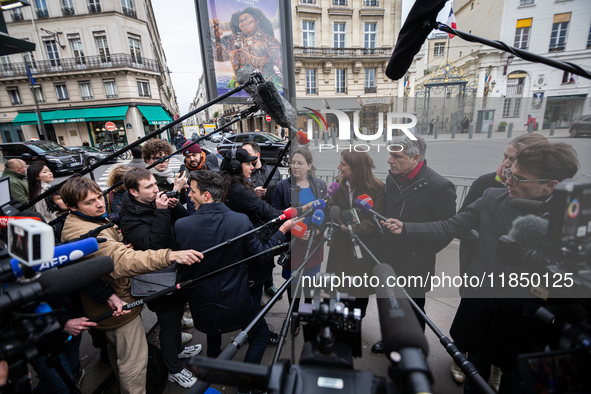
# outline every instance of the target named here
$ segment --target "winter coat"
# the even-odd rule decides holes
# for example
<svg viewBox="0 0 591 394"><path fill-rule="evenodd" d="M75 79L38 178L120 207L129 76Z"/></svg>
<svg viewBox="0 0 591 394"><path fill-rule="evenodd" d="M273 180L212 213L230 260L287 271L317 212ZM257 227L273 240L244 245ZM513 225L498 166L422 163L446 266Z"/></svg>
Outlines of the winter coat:
<svg viewBox="0 0 591 394"><path fill-rule="evenodd" d="M273 198L273 205L276 209L283 210L294 205L299 206L299 193L292 195L291 190L292 184L297 185L295 178L291 177L290 178L282 180L277 184ZM291 248L291 255L290 260L283 266L288 269L297 268L291 265L293 260L294 264L303 263L307 245L307 241L297 240ZM310 187L315 199L325 198L327 188L326 183L321 179L313 177L309 177ZM321 264L324 258L324 248L322 248L307 262L307 268L311 268ZM328 218L328 212L325 207L325 219L321 227L319 231L324 232ZM316 247L322 237L318 235L311 248L312 251Z"/></svg>
<svg viewBox="0 0 591 394"><path fill-rule="evenodd" d="M124 196L126 191L123 188L118 190L113 190L108 193L105 197L107 205L108 215L107 217L109 221L118 225L120 219L119 214L123 201Z"/></svg>
<svg viewBox="0 0 591 394"><path fill-rule="evenodd" d="M238 266L219 273L189 286L186 290L193 312L198 311L194 320L196 329L208 334L229 332L242 327L252 319L260 309L260 305L256 305L250 294L247 270L244 263ZM204 250L247 232L254 227L246 215L231 210L223 203L202 204L194 214L177 221L175 227L179 247L183 249ZM200 263L189 266L178 266L184 280L193 279L241 260L287 240L283 233L277 232L263 245L254 234L235 241L226 246L208 252Z"/></svg>
<svg viewBox="0 0 591 394"><path fill-rule="evenodd" d="M393 175L389 174L386 180L386 204L385 217L394 218L406 223L419 223L449 219L456 213L456 198L455 187L451 182L428 167L425 160L423 165L418 174L411 180L400 185ZM436 254L448 245L454 237L449 237L436 241L426 243L421 241L404 240L386 231L382 258L385 263L389 263L393 267L396 274L401 276L418 275L425 277L429 273L434 274ZM423 288L406 288L412 297L423 297L427 289Z"/></svg>
<svg viewBox="0 0 591 394"><path fill-rule="evenodd" d="M35 211L40 213L43 217L47 223L48 223L57 218L56 213L49 211L46 201L43 199L35 203ZM52 185L46 182L41 182L41 191L38 193L41 194L48 190Z"/></svg>
<svg viewBox="0 0 591 394"><path fill-rule="evenodd" d="M132 160L126 164L126 167L135 168L146 168L146 164L144 160L141 158L132 158Z"/></svg>
<svg viewBox="0 0 591 394"><path fill-rule="evenodd" d="M98 237L108 239L98 245L100 250L82 259L88 259L103 256L110 256L114 262L114 271L107 276L103 278L123 301L128 303L138 300L130 293L131 277L166 268L172 264L169 259L170 249L139 251L127 248L123 242L123 237L117 226L103 230ZM62 233L62 240L68 240L76 238L100 226L108 223L107 219L97 218L84 218L72 212L66 219ZM97 328L101 330L111 330L123 326L140 314L142 308L133 308L130 313L120 317L112 317L99 322ZM100 304L82 292L81 296L85 313L89 319L112 310L107 304Z"/></svg>
<svg viewBox="0 0 591 394"><path fill-rule="evenodd" d="M29 199L29 193L28 184L26 180L26 174L22 174L16 171L4 168L3 176L9 176L10 188L11 196L16 199L22 204L25 204ZM31 210L34 208L28 208Z"/></svg>
<svg viewBox="0 0 591 394"><path fill-rule="evenodd" d="M362 249L362 259L355 259L353 245L349 233L344 231L340 228L335 228L328 259L326 272L341 275L341 273L351 276L363 276L366 272L370 276L375 263L372 258ZM371 251L377 251L380 244L380 234L377 226L367 214L359 213L360 223L352 225L353 230ZM369 189L355 187L353 200L364 193L373 198L373 210L381 214L385 212L385 194L384 185L380 182L380 186ZM338 192L332 196L327 208L329 213L332 206L338 206L342 212L351 209L349 194L349 188L344 177L340 180ZM349 288L344 290L354 295L367 297L369 294L368 289L358 288L359 289ZM343 223L339 219L339 225Z"/></svg>
<svg viewBox="0 0 591 394"><path fill-rule="evenodd" d="M263 186L273 168L273 167L268 165L265 160L259 159L262 164L260 168L256 168L252 171L251 176L251 182L254 188L255 187ZM281 174L278 168L267 187L267 193L263 196L263 200L269 204L272 204L273 200L274 192L278 182L281 180Z"/></svg>
<svg viewBox="0 0 591 394"><path fill-rule="evenodd" d="M225 204L228 208L236 212L246 214L253 225L257 227L281 215L282 211L278 210L258 197L254 192L246 186L241 184L235 184L226 197ZM273 259L271 255L266 255L258 258L256 262L249 262L248 267L249 276L252 285L258 285L264 282L270 278L274 263Z"/></svg>
<svg viewBox="0 0 591 394"><path fill-rule="evenodd" d="M188 216L186 209L179 203L174 209L157 209L154 204L145 204L138 201L126 190L120 212L120 228L126 242L131 243L135 250L143 250L172 248L175 243L174 230L174 224L178 219ZM180 292L176 292L173 296L162 297L147 304L153 312L170 309L174 304L178 304L185 297L179 297ZM168 272L175 272L177 268L176 263L171 266L162 270L139 276L143 280L155 283L160 283L157 273Z"/></svg>
<svg viewBox="0 0 591 394"><path fill-rule="evenodd" d="M200 168L214 171L219 173L219 163L218 159L215 154L207 154L204 152L201 154L206 154L205 164L205 168ZM192 200L188 197L191 189L189 181L189 187L185 190L181 191L181 203L186 204L188 214L192 214L196 211L195 206ZM180 175L187 172L187 167L184 161L179 170Z"/></svg>

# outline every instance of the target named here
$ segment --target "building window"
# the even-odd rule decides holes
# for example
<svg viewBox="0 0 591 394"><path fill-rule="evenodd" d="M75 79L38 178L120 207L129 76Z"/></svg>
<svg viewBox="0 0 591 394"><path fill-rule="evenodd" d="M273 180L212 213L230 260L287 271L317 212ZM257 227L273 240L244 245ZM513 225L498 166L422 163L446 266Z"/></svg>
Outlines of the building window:
<svg viewBox="0 0 591 394"><path fill-rule="evenodd" d="M115 80L103 80L106 96L108 98L117 98L118 96Z"/></svg>
<svg viewBox="0 0 591 394"><path fill-rule="evenodd" d="M527 5L529 5L534 4L534 0L520 0L520 6Z"/></svg>
<svg viewBox="0 0 591 394"><path fill-rule="evenodd" d="M64 16L75 15L75 13L72 0L61 0L62 6L62 12Z"/></svg>
<svg viewBox="0 0 591 394"><path fill-rule="evenodd" d="M303 21L303 46L306 47L314 47L316 46L315 37L315 22L311 21Z"/></svg>
<svg viewBox="0 0 591 394"><path fill-rule="evenodd" d="M575 76L574 74L570 72L565 71L563 72L562 83L565 84L573 84L577 81L575 81Z"/></svg>
<svg viewBox="0 0 591 394"><path fill-rule="evenodd" d="M82 46L82 43L80 38L72 38L68 41L70 41L71 48L77 65L85 64L84 53Z"/></svg>
<svg viewBox="0 0 591 394"><path fill-rule="evenodd" d="M97 46L98 52L102 62L110 62L110 53L106 36L95 36L95 41Z"/></svg>
<svg viewBox="0 0 591 394"><path fill-rule="evenodd" d="M142 61L141 44L140 39L131 37L128 37L128 41L130 49L131 59L133 63L137 63L141 65Z"/></svg>
<svg viewBox="0 0 591 394"><path fill-rule="evenodd" d="M364 0L364 6L378 7L379 5L379 1L377 0Z"/></svg>
<svg viewBox="0 0 591 394"><path fill-rule="evenodd" d="M338 6L347 6L347 0L333 0L333 5Z"/></svg>
<svg viewBox="0 0 591 394"><path fill-rule="evenodd" d="M445 43L435 43L434 46L434 57L440 57L444 56L445 50Z"/></svg>
<svg viewBox="0 0 591 394"><path fill-rule="evenodd" d="M142 97L151 97L150 92L149 86L149 82L147 81L142 81L138 80L137 83L139 96Z"/></svg>
<svg viewBox="0 0 591 394"><path fill-rule="evenodd" d="M315 4L316 2L316 0L301 0L301 3L306 4Z"/></svg>
<svg viewBox="0 0 591 394"><path fill-rule="evenodd" d="M35 0L35 5L37 16L40 19L49 17L48 10L46 2L46 0Z"/></svg>
<svg viewBox="0 0 591 394"><path fill-rule="evenodd" d="M93 95L91 86L89 81L80 81L79 84L83 100L88 100L93 98Z"/></svg>
<svg viewBox="0 0 591 394"><path fill-rule="evenodd" d="M364 48L375 48L376 46L376 39L377 23L365 23L364 28Z"/></svg>
<svg viewBox="0 0 591 394"><path fill-rule="evenodd" d="M12 104L14 105L18 105L22 104L22 102L18 88L19 87L9 87L8 86L7 91L11 99Z"/></svg>
<svg viewBox="0 0 591 394"><path fill-rule="evenodd" d="M335 88L336 93L347 93L346 88L346 69L336 69Z"/></svg>
<svg viewBox="0 0 591 394"><path fill-rule="evenodd" d="M514 47L525 50L528 48L529 39L532 22L532 18L527 19L522 19L517 21L515 37L514 43Z"/></svg>
<svg viewBox="0 0 591 394"><path fill-rule="evenodd" d="M45 40L44 43L48 56L49 61L51 66L54 67L60 66L59 54L57 48L57 46L55 40Z"/></svg>
<svg viewBox="0 0 591 394"><path fill-rule="evenodd" d="M123 13L128 16L135 18L137 18L137 13L136 13L134 4L133 0L121 0Z"/></svg>
<svg viewBox="0 0 591 394"><path fill-rule="evenodd" d="M42 88L42 87L38 85L34 85L36 86L33 86L33 92L36 99L38 103L42 103L45 102L43 93Z"/></svg>
<svg viewBox="0 0 591 394"><path fill-rule="evenodd" d="M346 28L346 23L336 23L335 21L334 26L334 48L345 48Z"/></svg>
<svg viewBox="0 0 591 394"><path fill-rule="evenodd" d="M93 13L100 13L101 11L101 9L100 0L88 0L88 12L92 14Z"/></svg>
<svg viewBox="0 0 591 394"><path fill-rule="evenodd" d="M58 100L58 101L62 101L69 100L68 92L67 91L66 85L65 83L61 83L59 84L54 84L55 88Z"/></svg>
<svg viewBox="0 0 591 394"><path fill-rule="evenodd" d="M306 94L317 94L316 77L316 70L314 69L306 69Z"/></svg>
<svg viewBox="0 0 591 394"><path fill-rule="evenodd" d="M550 52L555 51L561 51L565 50L566 42L567 31L570 19L571 13L566 13L562 14L556 14L554 17L554 23L553 23L549 49Z"/></svg>
<svg viewBox="0 0 591 394"><path fill-rule="evenodd" d="M25 64L32 68L36 68L35 63L34 54L31 52L26 52L24 53L23 54L23 60Z"/></svg>
<svg viewBox="0 0 591 394"><path fill-rule="evenodd" d="M525 80L525 74L518 72L517 73L513 73L508 76L506 97L504 101L503 110L503 117L520 117L520 110Z"/></svg>
<svg viewBox="0 0 591 394"><path fill-rule="evenodd" d="M23 21L24 19L24 17L21 8L17 8L12 10L11 11L12 22Z"/></svg>
<svg viewBox="0 0 591 394"><path fill-rule="evenodd" d="M375 82L376 70L374 69L365 69L365 93L375 93L377 92L376 81Z"/></svg>
<svg viewBox="0 0 591 394"><path fill-rule="evenodd" d="M2 69L2 70L5 75L7 74L11 75L12 71L13 73L12 66L9 56L5 55L6 56L0 56L0 62Z"/></svg>
<svg viewBox="0 0 591 394"><path fill-rule="evenodd" d="M588 37L587 46L586 48L589 49L591 48L591 26L590 29Z"/></svg>
<svg viewBox="0 0 591 394"><path fill-rule="evenodd" d="M510 115L511 101L513 100L510 98L506 98L504 99L503 110L503 117L509 117Z"/></svg>

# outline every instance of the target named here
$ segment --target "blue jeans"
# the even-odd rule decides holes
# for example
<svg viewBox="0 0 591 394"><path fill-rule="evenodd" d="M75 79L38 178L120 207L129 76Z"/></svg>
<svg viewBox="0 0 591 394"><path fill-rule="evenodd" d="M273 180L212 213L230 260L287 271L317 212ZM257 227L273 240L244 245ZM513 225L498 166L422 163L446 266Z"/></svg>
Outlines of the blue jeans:
<svg viewBox="0 0 591 394"><path fill-rule="evenodd" d="M70 392L65 384L57 372L54 368L50 368L45 364L46 356L40 356L30 362L43 386L42 394L69 394ZM59 354L59 360L70 378L73 380L75 375L80 371L81 367L79 360L79 348L81 340L81 335L72 337L71 341L66 344L64 353Z"/></svg>

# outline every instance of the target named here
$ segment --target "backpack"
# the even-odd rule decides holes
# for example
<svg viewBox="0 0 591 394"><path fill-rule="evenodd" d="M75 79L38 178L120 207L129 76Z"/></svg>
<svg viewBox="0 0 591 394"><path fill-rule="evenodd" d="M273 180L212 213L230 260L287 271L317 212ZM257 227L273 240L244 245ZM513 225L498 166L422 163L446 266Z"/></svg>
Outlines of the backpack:
<svg viewBox="0 0 591 394"><path fill-rule="evenodd" d="M161 394L163 393L168 380L168 372L163 360L161 350L153 344L148 343L148 359L146 383L146 394Z"/></svg>

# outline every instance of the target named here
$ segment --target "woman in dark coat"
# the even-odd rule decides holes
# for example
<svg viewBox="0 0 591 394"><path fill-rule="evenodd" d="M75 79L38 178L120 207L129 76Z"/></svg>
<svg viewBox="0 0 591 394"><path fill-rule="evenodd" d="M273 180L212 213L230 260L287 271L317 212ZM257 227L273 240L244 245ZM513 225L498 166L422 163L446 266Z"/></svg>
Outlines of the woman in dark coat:
<svg viewBox="0 0 591 394"><path fill-rule="evenodd" d="M353 203L360 195L367 194L373 199L373 210L382 215L385 211L385 185L375 177L372 171L375 167L373 160L367 152L343 151L338 167L341 177L337 193L332 196L329 207L337 205L342 211L354 209ZM367 273L369 277L376 262L362 249L362 259L357 259L354 254L353 245L346 226L341 222L341 231L335 231L330 249L326 272L349 276L362 276ZM360 222L352 224L353 231L370 250L377 252L379 247L380 233L377 226L368 214L358 213ZM356 297L356 307L360 308L364 317L367 306L370 289L350 287L352 288L342 288L341 291Z"/></svg>
<svg viewBox="0 0 591 394"><path fill-rule="evenodd" d="M324 198L327 189L326 184L323 180L314 177L315 173L312 156L309 150L305 149L300 149L292 154L289 171L292 177L280 181L277 185L273 198L273 207L282 210L291 207L296 208L309 203L318 199ZM305 252L310 234L310 230L308 230L302 239L296 240L291 249L291 255L290 259L284 266L282 273L283 279L289 279L293 269L297 269L304 262ZM321 248L309 261L303 275L306 276L312 276L320 271L320 266L324 257L324 248ZM321 233L325 226L322 226L320 230L317 230L316 239L313 243L311 249L312 251L317 246L321 239ZM290 302L292 298L292 290L291 287L287 289ZM298 311L299 299L296 299L296 304L293 309ZM309 216L303 221L309 226ZM292 188L296 189L292 194Z"/></svg>

